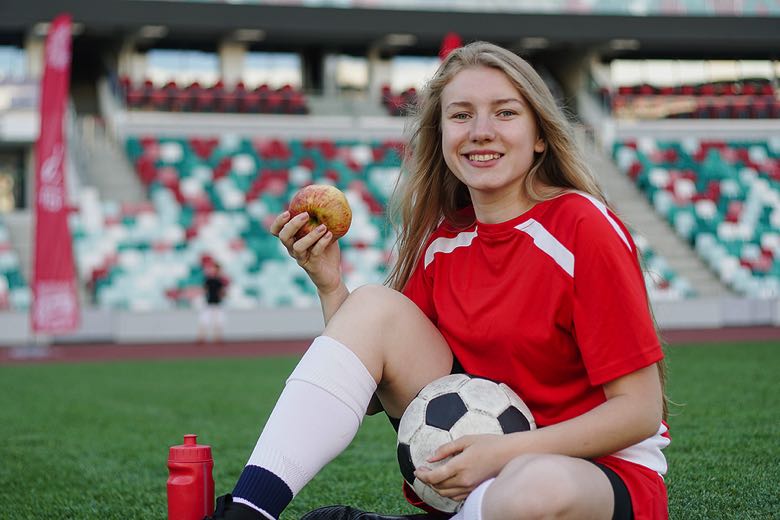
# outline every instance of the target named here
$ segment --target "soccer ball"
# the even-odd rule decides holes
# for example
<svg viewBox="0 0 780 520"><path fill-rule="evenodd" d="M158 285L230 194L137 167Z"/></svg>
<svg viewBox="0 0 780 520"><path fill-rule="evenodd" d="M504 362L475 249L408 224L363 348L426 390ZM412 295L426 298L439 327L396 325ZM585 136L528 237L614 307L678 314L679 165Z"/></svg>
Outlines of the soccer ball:
<svg viewBox="0 0 780 520"><path fill-rule="evenodd" d="M444 497L415 478L413 473L418 466L425 466L432 469L448 461L426 462L439 446L465 435L478 434L502 434L535 429L535 421L526 404L505 384L464 374L452 374L434 381L424 387L406 409L400 421L398 432L397 455L402 475L406 481L423 501L437 510L445 512L457 512L463 503Z"/></svg>

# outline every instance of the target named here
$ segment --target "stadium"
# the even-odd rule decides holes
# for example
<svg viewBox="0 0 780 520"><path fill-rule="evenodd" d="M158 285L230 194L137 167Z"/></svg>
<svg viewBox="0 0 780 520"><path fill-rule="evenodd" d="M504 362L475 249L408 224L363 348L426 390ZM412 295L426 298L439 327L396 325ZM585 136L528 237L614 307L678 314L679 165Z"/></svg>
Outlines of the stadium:
<svg viewBox="0 0 780 520"><path fill-rule="evenodd" d="M644 277L657 326L670 346L672 397L692 410L698 398L705 405L676 421L679 438L696 429L692 443L674 454L669 498L673 518L770 518L778 516L777 385L768 369L777 368L780 310L780 0L642 0L514 0L319 0L199 0L51 1L0 3L0 346L3 460L0 497L13 518L112 518L161 517L164 511L165 447L177 443L185 430L199 430L226 463L214 469L219 490L232 484L272 399L239 425L236 436L213 415L223 400L240 400L239 372L249 380L254 369L268 372L252 391L275 396L298 355L324 327L315 287L267 227L300 187L313 183L334 184L345 192L353 211L352 228L340 241L344 276L349 289L386 280L396 238L385 211L399 175L407 128L407 111L449 47L482 39L517 52L538 70L573 123L589 163L611 205L628 226L643 258ZM70 14L72 51L63 126L64 227L36 243L36 182L46 38L59 14ZM333 498L329 482L338 482L347 495L335 499L395 509L406 507L395 498L374 496L375 485L397 490L397 472L381 482L353 482L394 464L355 447L296 501L288 519ZM33 280L45 261L35 250L67 251L76 300L53 302L79 315L71 327L36 321ZM223 302L225 325L220 345L198 343L207 263L218 262L229 281ZM60 430L75 446L63 449L64 460L80 469L84 482L47 486L58 450L47 433ZM134 416L144 422L113 453L106 439L131 427ZM392 439L392 432L371 420L364 438ZM136 471L107 486L102 481L128 464ZM94 411L117 408L121 427ZM187 394L197 398L190 411L174 410ZM101 431L70 427L97 417ZM47 505L18 499L34 490ZM189 358L214 357L206 371ZM60 387L71 406L47 395ZM203 388L224 388L224 396L204 396ZM68 361L63 375L46 361ZM742 432L718 432L719 421ZM706 345L699 349L675 349L677 345ZM75 447L83 439L95 448Z"/></svg>

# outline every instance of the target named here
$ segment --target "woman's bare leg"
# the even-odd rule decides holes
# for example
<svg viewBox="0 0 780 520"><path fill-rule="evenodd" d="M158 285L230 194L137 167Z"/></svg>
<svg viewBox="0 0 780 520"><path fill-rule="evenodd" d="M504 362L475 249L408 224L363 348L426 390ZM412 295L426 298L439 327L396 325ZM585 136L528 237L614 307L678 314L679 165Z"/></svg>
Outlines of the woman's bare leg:
<svg viewBox="0 0 780 520"><path fill-rule="evenodd" d="M587 520L608 520L612 517L614 505L614 494L608 478L597 466L587 460L560 455L546 454L522 455L508 463L484 493L482 508L482 520L513 520L549 518Z"/></svg>
<svg viewBox="0 0 780 520"><path fill-rule="evenodd" d="M391 417L399 417L420 389L433 380L450 373L453 359L451 351L441 334L415 304L396 291L380 286L363 286L352 293L333 317L323 333L339 341L352 350L361 360L378 384L377 394L384 408Z"/></svg>
<svg viewBox="0 0 780 520"><path fill-rule="evenodd" d="M317 338L292 373L234 489L235 501L270 518L276 518L297 493L326 464L346 448L354 437L374 395L378 396L383 406L391 417L399 417L418 391L429 382L452 371L452 355L443 337L416 305L396 291L380 286L365 286L353 292L329 321L323 335Z"/></svg>

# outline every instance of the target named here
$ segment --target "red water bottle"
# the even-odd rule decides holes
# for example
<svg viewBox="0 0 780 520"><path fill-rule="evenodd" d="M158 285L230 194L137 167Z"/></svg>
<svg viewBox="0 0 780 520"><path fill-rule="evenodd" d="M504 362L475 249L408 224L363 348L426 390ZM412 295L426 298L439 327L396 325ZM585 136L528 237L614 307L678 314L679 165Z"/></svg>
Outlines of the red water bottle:
<svg viewBox="0 0 780 520"><path fill-rule="evenodd" d="M184 435L184 444L170 447L167 465L169 470L169 477L167 481L168 511L168 520L203 520L204 517L212 514L214 510L214 483L212 474L213 462L210 445L197 445L197 436L193 434Z"/></svg>

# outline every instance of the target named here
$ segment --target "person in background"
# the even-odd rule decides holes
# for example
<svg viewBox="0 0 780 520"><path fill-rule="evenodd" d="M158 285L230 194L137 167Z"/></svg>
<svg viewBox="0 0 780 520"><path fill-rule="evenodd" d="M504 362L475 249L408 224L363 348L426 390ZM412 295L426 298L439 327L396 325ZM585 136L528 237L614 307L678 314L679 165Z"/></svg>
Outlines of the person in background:
<svg viewBox="0 0 780 520"><path fill-rule="evenodd" d="M200 313L199 321L198 342L207 342L210 333L214 341L218 343L222 341L225 318L222 303L224 299L228 283L221 270L220 264L215 261L206 261L204 264L204 276L203 287L205 304Z"/></svg>

